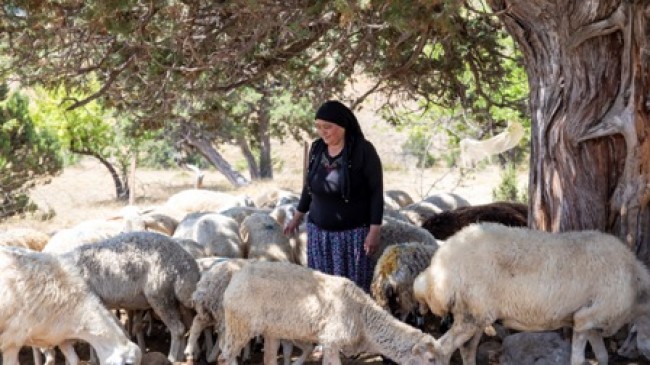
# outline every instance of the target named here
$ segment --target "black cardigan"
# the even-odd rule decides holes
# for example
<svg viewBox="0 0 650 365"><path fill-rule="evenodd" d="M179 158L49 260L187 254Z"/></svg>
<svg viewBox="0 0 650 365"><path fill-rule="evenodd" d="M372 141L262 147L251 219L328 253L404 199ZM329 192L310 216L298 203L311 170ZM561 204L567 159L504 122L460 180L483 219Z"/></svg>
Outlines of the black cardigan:
<svg viewBox="0 0 650 365"><path fill-rule="evenodd" d="M309 165L299 204L297 210L304 213L309 212L309 221L324 230L337 231L351 229L371 225L381 225L382 221L384 205L383 194L383 179L381 161L373 145L368 141L362 138L346 141L343 154L344 158L348 163L344 162L341 177L342 192L337 194L318 193L313 191L313 179L320 160L320 154L325 152L327 147L321 138L312 143L309 156Z"/></svg>

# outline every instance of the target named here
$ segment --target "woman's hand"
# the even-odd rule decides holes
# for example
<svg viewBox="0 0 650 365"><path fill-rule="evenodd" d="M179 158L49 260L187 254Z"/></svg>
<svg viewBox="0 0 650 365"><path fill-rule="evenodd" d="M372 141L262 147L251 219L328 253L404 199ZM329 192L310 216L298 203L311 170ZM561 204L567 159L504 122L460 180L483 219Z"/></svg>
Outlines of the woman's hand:
<svg viewBox="0 0 650 365"><path fill-rule="evenodd" d="M372 255L379 248L381 225L371 225L367 236L364 242L364 249L367 256Z"/></svg>
<svg viewBox="0 0 650 365"><path fill-rule="evenodd" d="M297 211L294 216L285 226L283 232L285 235L290 236L294 234L297 230L303 219L304 213Z"/></svg>

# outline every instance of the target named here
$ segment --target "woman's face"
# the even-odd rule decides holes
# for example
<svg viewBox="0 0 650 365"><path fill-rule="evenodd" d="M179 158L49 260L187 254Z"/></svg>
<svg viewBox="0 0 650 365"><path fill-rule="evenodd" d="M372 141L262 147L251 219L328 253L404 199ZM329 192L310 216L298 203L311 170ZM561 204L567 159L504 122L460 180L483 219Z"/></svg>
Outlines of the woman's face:
<svg viewBox="0 0 650 365"><path fill-rule="evenodd" d="M315 127L318 134L324 141L328 145L337 145L343 142L343 139L345 135L345 129L337 124L326 121L319 119L315 120Z"/></svg>

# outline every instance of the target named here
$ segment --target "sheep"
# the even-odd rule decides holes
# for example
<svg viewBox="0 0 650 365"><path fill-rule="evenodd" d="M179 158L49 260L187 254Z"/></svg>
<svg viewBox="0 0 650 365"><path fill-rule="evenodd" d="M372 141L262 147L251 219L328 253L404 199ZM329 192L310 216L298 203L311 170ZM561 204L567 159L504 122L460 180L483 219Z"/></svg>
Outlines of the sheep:
<svg viewBox="0 0 650 365"><path fill-rule="evenodd" d="M383 310L360 288L347 278L329 275L290 263L272 262L255 262L247 265L234 274L224 294L223 301L226 328L225 333L220 339L221 354L220 361L235 364L237 355L248 341L259 333L265 337L264 364L275 365L280 338L322 344L324 351L323 364L341 364L339 350L348 355L364 352L381 353L402 364L438 364L435 357L438 344L434 338L399 321Z"/></svg>
<svg viewBox="0 0 650 365"><path fill-rule="evenodd" d="M288 190L282 189L271 189L273 190L266 191L255 197L254 202L254 206L262 208L268 208L272 209L279 205L290 204L297 204L300 198L300 195L294 192Z"/></svg>
<svg viewBox="0 0 650 365"><path fill-rule="evenodd" d="M229 217L233 219L240 225L245 218L254 213L264 213L268 214L272 211L266 208L246 207L232 207L227 209L219 211L218 213L225 216Z"/></svg>
<svg viewBox="0 0 650 365"><path fill-rule="evenodd" d="M377 262L375 269L371 286L371 295L380 306L391 313L405 323L409 315L417 314L418 304L413 293L413 283L416 277L429 266L432 257L438 248L438 244L425 244L417 242L411 242L392 245L385 250Z"/></svg>
<svg viewBox="0 0 650 365"><path fill-rule="evenodd" d="M196 213L188 215L179 225L173 237L191 239L204 247L206 255L211 256L219 256L237 258L243 257L244 253L242 243L239 234L239 224L232 218L216 213Z"/></svg>
<svg viewBox="0 0 650 365"><path fill-rule="evenodd" d="M272 217L267 214L261 213L254 213L245 219L242 223L240 229L240 234L244 248L245 257L272 261L286 261L294 263L300 262L299 254L296 247L292 247L288 237L284 235L283 228Z"/></svg>
<svg viewBox="0 0 650 365"><path fill-rule="evenodd" d="M93 291L99 296L106 306L112 309L143 310L151 308L171 332L171 344L168 358L174 363L183 347L182 342L185 331L182 315L188 315L188 309L192 307L191 296L200 277L199 269L195 259L171 238L161 234L150 232L132 232L119 235L92 245L81 246L60 256L62 260L66 260L79 268L82 277Z"/></svg>
<svg viewBox="0 0 650 365"><path fill-rule="evenodd" d="M75 266L61 261L57 257L50 254L5 247L0 247L0 290L3 294L0 299L0 351L3 353L3 365L19 365L18 354L22 346L54 347L59 345L69 364L76 365L79 360L72 346L73 340L80 339L89 343L96 350L101 365L140 364L142 355L138 346L131 342L115 317L102 304L99 299L86 285Z"/></svg>
<svg viewBox="0 0 650 365"><path fill-rule="evenodd" d="M501 223L508 226L527 226L527 207L525 204L510 202L496 202L482 205L461 207L453 210L446 211L436 214L425 221L421 226L431 233L436 239L445 240L464 227L472 223L485 222L494 222Z"/></svg>
<svg viewBox="0 0 650 365"><path fill-rule="evenodd" d="M231 194L201 189L188 189L179 192L169 197L163 207L186 213L212 211L214 212L232 207L241 206L255 206L250 198L246 196L236 196Z"/></svg>
<svg viewBox="0 0 650 365"><path fill-rule="evenodd" d="M42 251L43 248L47 243L50 238L50 236L40 231L29 228L13 228L0 233L0 246L6 246L21 247L37 251Z"/></svg>
<svg viewBox="0 0 650 365"><path fill-rule="evenodd" d="M393 201L401 208L413 203L415 203L414 202L410 195L404 191L402 190L392 189L394 190L387 190L384 194Z"/></svg>
<svg viewBox="0 0 650 365"><path fill-rule="evenodd" d="M646 356L650 355L649 325L650 321L650 275L645 267L617 237L595 231L578 231L553 234L519 227L507 227L493 222L468 225L445 242L435 254L429 267L417 277L414 283L414 292L417 300L439 317L451 312L454 318L453 326L440 340L440 353L447 365L452 352L460 346L464 364L475 364L477 346L484 328L499 320L507 327L522 331L536 331L553 330L565 326L573 326L571 365L584 364L586 341L590 342L599 364L607 364L608 356L602 336L611 336L623 325L634 320L644 334L637 340Z"/></svg>
<svg viewBox="0 0 650 365"><path fill-rule="evenodd" d="M307 267L307 238L306 225L308 213L307 212L303 219L303 223L299 225L297 230L288 236L290 244L294 251L294 256L299 264ZM279 205L274 208L269 215L276 220L281 227L285 227L288 222L292 219L296 212L296 204L282 204L284 205Z"/></svg>
<svg viewBox="0 0 650 365"><path fill-rule="evenodd" d="M468 201L458 195L450 193L441 193L433 195L427 197L421 201L408 205L400 209L399 212L405 216L414 224L420 227L424 221L435 214L448 210L470 205Z"/></svg>
<svg viewBox="0 0 650 365"><path fill-rule="evenodd" d="M91 220L82 222L71 228L60 230L53 235L43 249L43 252L55 253L63 253L68 252L78 247L86 244L95 243L104 239L114 237L124 230L125 226L122 222L111 220L99 220Z"/></svg>
<svg viewBox="0 0 650 365"><path fill-rule="evenodd" d="M415 242L431 245L437 245L437 241L429 232L424 229L402 221L384 216L380 233L380 239L379 246L371 255L376 262L380 258L385 249L390 246L398 243Z"/></svg>

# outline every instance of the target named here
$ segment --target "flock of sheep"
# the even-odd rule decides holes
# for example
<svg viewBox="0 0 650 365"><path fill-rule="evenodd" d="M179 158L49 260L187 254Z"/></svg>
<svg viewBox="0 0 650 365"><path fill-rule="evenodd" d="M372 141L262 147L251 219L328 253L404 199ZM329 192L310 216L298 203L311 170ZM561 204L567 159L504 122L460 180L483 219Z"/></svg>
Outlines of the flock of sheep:
<svg viewBox="0 0 650 365"><path fill-rule="evenodd" d="M203 354L208 361L236 365L238 357L250 358L250 341L261 336L264 341L264 364L277 364L277 353L282 346L284 365L290 364L294 345L303 351L293 365L305 362L315 343L323 347L323 364L341 364L341 354L376 353L400 364L449 364L452 355L458 348L464 365L476 364L477 349L483 333L506 333L503 327L520 331L548 331L572 326L570 365L583 365L588 341L599 364L608 364L608 350L603 339L628 324L632 325L626 351L650 356L650 273L618 238L594 231L553 234L527 229L527 207L518 203L500 202L476 206L453 194L436 194L415 203L404 191L386 191L385 214L370 295L347 280L306 269L306 235L304 226L291 238L282 233L284 225L293 215L299 196L293 192L277 189L252 198L195 188L174 194L162 205L144 210L129 206L108 219L88 221L50 235L31 229L11 229L0 233L0 348L4 365L16 365L21 347L32 346L35 364L54 365L55 346L59 348L70 365L80 362L73 345L79 340L91 344L93 360L102 365L140 364L147 347L145 340L146 321L160 320L170 333L169 361L194 363ZM434 338L424 324L434 317L440 338Z"/></svg>

